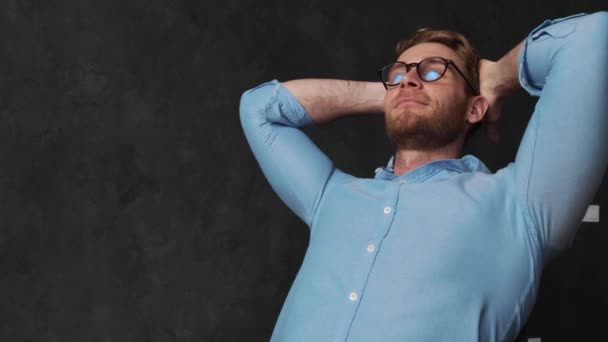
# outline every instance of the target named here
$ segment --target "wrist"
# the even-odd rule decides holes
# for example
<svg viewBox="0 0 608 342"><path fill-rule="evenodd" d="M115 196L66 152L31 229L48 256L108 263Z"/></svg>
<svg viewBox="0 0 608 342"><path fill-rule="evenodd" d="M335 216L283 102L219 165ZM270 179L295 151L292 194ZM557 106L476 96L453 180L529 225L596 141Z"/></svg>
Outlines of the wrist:
<svg viewBox="0 0 608 342"><path fill-rule="evenodd" d="M519 57L523 45L522 42L499 60L496 64L495 71L495 92L500 98L511 94L520 88L519 77Z"/></svg>

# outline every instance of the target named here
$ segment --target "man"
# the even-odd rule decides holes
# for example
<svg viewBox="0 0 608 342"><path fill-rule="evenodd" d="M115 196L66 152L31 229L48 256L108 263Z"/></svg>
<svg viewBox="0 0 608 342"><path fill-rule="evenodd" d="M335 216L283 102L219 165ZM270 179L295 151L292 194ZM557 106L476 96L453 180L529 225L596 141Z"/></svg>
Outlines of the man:
<svg viewBox="0 0 608 342"><path fill-rule="evenodd" d="M533 308L543 266L558 252L567 247L601 181L608 162L608 13L603 12L543 22L521 43L497 62L478 60L465 38L451 32L423 31L399 46L397 62L380 69L382 83L333 80L296 80L282 84L272 80L244 93L241 100L241 121L249 143L268 181L286 205L310 227L310 242L303 264L289 293L273 333L272 341L513 341ZM299 128L329 122L343 116L364 113L384 113L388 137L395 149L394 158L371 179L357 178L336 169ZM501 100L521 85L531 94L540 96L514 162L493 174L475 156L460 156L468 131L487 116L491 137L497 138L494 124L498 117Z"/></svg>

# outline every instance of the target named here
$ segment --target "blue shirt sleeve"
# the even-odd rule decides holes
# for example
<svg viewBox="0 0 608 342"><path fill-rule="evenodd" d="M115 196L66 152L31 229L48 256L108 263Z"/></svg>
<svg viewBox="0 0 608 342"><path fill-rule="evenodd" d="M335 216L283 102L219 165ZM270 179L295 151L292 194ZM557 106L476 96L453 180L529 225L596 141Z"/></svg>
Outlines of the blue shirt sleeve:
<svg viewBox="0 0 608 342"><path fill-rule="evenodd" d="M247 140L263 172L273 189L288 207L310 227L312 223L315 210L325 189L327 183L334 171L333 163L317 147L300 128L313 125L313 121L303 107L292 94L277 81L273 80L246 91L241 97L240 106L240 119Z"/></svg>
<svg viewBox="0 0 608 342"><path fill-rule="evenodd" d="M561 250L569 245L589 204L601 183L608 161L608 12L600 12L589 15L582 14L560 19L546 21L530 33L525 41L520 58L520 83L531 94L540 96L519 148L514 165L519 198L523 201L530 224L537 231L541 243L551 251Z"/></svg>

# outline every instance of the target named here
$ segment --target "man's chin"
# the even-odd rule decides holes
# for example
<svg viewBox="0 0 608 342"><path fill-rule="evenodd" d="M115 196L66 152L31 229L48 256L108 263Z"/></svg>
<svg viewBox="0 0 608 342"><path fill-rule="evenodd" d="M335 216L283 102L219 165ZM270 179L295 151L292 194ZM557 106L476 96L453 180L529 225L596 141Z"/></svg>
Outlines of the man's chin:
<svg viewBox="0 0 608 342"><path fill-rule="evenodd" d="M409 108L399 108L403 110L396 111L396 110L386 117L386 125L392 127L399 128L397 129L406 131L415 128L415 126L419 125L421 121L424 121L425 119L424 115L418 111L414 111Z"/></svg>
<svg viewBox="0 0 608 342"><path fill-rule="evenodd" d="M460 130L455 127L450 128L437 126L418 116L413 115L406 117L400 117L398 121L391 122L387 121L385 129L392 146L400 149L404 148L408 149L429 150L439 148L455 141L459 134Z"/></svg>

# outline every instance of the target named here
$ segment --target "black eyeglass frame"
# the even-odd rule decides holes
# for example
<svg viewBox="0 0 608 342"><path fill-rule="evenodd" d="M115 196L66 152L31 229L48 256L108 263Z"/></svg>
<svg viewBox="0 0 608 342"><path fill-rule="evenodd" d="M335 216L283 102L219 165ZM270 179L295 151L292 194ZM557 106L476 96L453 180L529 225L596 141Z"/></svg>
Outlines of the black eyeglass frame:
<svg viewBox="0 0 608 342"><path fill-rule="evenodd" d="M472 85L464 74L452 60L437 56L433 56L425 58L419 62L409 63L398 61L391 63L386 65L381 68L377 69L378 74L386 90L390 87L394 87L400 84L401 82L394 85L389 85L383 78L383 71L389 66L396 64L401 64L405 66L407 74L409 72L412 66L416 66L416 72L420 80L424 81L429 83L434 82L442 78L445 74L448 68L448 65L452 65L457 72L461 75L474 94L478 94L477 90ZM418 65L428 59L438 59L443 61L445 66L444 70L438 78L434 80L430 81L425 80L419 73Z"/></svg>

